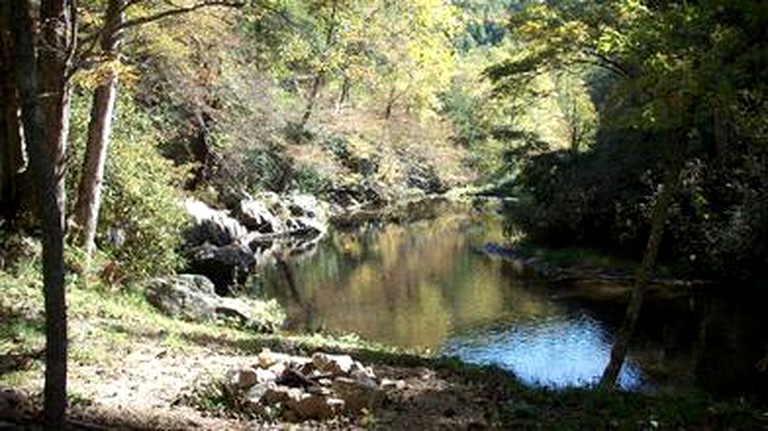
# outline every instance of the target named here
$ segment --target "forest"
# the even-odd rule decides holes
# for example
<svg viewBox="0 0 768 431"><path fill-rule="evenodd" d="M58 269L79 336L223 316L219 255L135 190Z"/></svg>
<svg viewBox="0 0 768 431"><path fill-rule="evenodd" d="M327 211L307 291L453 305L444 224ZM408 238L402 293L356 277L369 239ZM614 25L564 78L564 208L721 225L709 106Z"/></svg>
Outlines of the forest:
<svg viewBox="0 0 768 431"><path fill-rule="evenodd" d="M768 293L768 2L752 0L12 0L0 7L0 429L282 429L299 422L309 429L659 429L756 429L768 426L768 330L759 306ZM554 370L579 374L549 383Z"/></svg>

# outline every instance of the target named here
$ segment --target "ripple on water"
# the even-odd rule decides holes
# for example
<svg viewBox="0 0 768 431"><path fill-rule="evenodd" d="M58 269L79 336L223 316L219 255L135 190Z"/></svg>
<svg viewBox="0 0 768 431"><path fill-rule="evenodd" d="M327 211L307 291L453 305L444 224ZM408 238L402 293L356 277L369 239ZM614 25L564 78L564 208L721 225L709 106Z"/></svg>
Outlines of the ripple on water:
<svg viewBox="0 0 768 431"><path fill-rule="evenodd" d="M612 340L608 332L599 321L585 314L576 314L545 317L498 327L477 329L453 335L444 341L440 349L442 355L455 356L466 362L484 365L497 365L514 373L524 384L560 388L591 385L597 383L610 354ZM630 361L626 362L619 376L619 385L625 390L638 390L642 387L643 377L639 367Z"/></svg>

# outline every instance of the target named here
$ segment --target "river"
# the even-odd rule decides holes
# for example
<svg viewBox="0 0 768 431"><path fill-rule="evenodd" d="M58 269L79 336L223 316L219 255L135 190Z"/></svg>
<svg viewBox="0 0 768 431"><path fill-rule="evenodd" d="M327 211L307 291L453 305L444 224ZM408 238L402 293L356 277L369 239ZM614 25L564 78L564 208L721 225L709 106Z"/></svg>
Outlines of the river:
<svg viewBox="0 0 768 431"><path fill-rule="evenodd" d="M486 243L505 243L500 217L492 211L466 211L447 211L432 219L403 223L370 223L352 228L331 230L311 254L288 259L284 265L265 265L251 281L256 295L277 298L287 311L289 329L338 333L356 333L365 339L459 358L469 363L494 364L513 372L523 382L557 388L594 384L608 359L613 334L623 312L623 305L578 295L561 295L566 287L519 276L510 263L475 251ZM756 318L753 310L697 294L662 302L645 304L640 327L619 380L622 387L629 390L655 391L660 389L702 387L716 391L752 390L749 386L766 379L762 372L755 381L756 364L766 351L768 328L764 319Z"/></svg>

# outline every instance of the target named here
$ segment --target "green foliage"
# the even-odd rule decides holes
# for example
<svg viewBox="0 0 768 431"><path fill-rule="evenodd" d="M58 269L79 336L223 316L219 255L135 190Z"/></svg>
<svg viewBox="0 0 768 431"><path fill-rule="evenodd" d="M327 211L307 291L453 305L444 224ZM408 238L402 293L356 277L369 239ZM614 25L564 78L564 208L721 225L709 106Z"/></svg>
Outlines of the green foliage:
<svg viewBox="0 0 768 431"><path fill-rule="evenodd" d="M139 110L129 96L120 99L117 110L107 163L102 197L103 201L96 242L104 252L117 262L125 279L136 280L159 274L171 272L181 264L180 257L176 252L186 220L180 204L181 198L178 188L187 175L187 167L174 167L170 161L160 156L156 147L159 136L150 118ZM84 149L87 126L88 105L85 97L75 96L72 107L72 165L69 173L70 189L76 189L76 181L79 177L79 166Z"/></svg>
<svg viewBox="0 0 768 431"><path fill-rule="evenodd" d="M577 1L536 3L512 18L512 30L518 48L485 72L496 82L496 92L509 95L547 75L562 76L562 72L577 70L585 64L593 65L586 78L587 88L572 87L582 101L589 95L599 109L599 118L569 102L576 93L558 91L557 105L569 107L578 123L597 128L594 146L584 154L561 151L522 158L523 171L519 183L524 202L512 211L536 239L561 245L576 243L601 246L635 255L642 252L648 234L650 211L656 201L670 148L686 147L682 181L669 214L661 256L680 271L703 276L763 277L767 254L764 246L766 229L765 136L758 133L760 121L742 121L763 112L768 46L764 36L768 13L764 3L752 1L656 2L624 0L589 4Z"/></svg>

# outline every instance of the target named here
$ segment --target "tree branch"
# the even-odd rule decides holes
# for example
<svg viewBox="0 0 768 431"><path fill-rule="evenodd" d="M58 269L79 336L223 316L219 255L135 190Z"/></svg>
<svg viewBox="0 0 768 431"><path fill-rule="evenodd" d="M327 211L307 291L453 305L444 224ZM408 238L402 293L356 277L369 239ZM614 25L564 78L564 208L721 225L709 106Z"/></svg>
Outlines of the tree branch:
<svg viewBox="0 0 768 431"><path fill-rule="evenodd" d="M174 9L170 9L153 15L128 20L122 25L117 28L119 30L125 29L149 23L168 17L188 13L202 8L218 6L225 7L242 7L246 6L246 2L242 1L217 1L206 1L187 7L182 7Z"/></svg>

